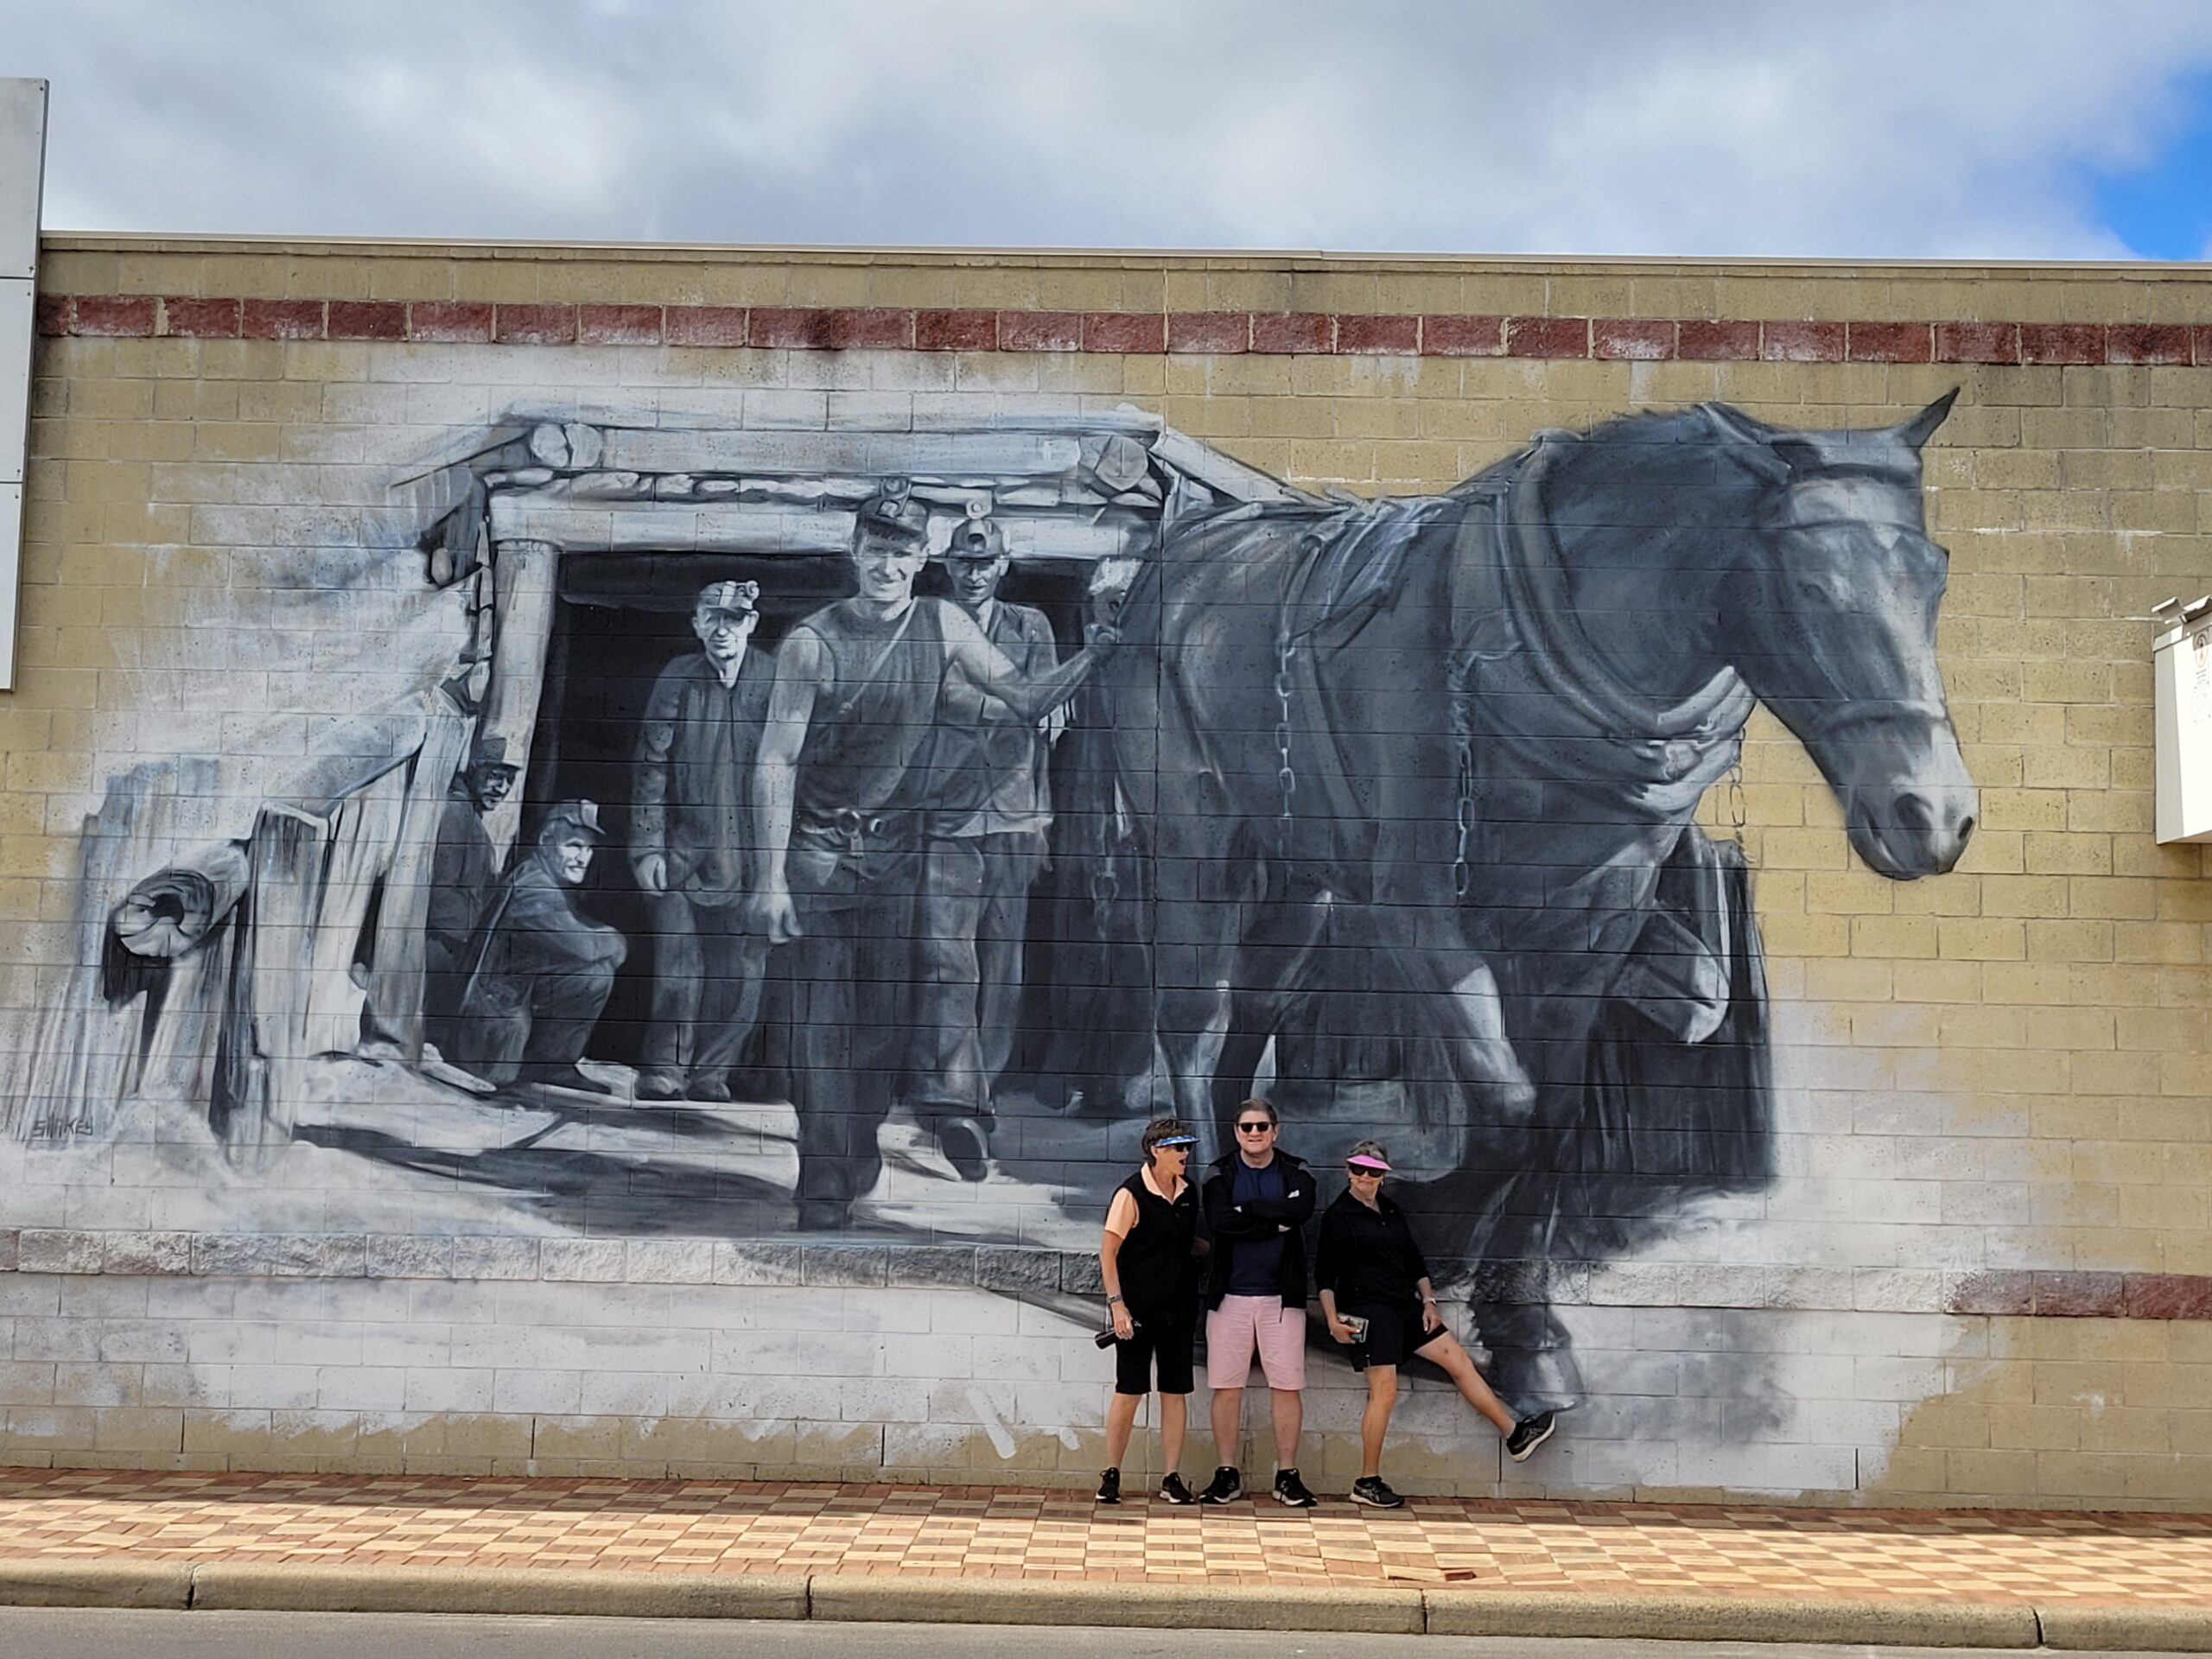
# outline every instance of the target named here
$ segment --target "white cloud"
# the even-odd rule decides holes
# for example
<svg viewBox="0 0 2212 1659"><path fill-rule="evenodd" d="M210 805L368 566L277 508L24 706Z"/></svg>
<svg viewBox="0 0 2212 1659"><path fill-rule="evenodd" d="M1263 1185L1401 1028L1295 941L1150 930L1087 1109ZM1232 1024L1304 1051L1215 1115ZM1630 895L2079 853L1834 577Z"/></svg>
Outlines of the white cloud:
<svg viewBox="0 0 2212 1659"><path fill-rule="evenodd" d="M435 236L1867 256L2111 257L2126 251L2090 212L2088 172L2144 162L2176 124L2182 78L2212 64L2212 10L2193 0L1967 0L1939 7L1881 0L1826 8L1738 0L1472 5L1458 0L389 0L377 7L263 1L0 0L0 70L55 80L48 222L64 227Z"/></svg>

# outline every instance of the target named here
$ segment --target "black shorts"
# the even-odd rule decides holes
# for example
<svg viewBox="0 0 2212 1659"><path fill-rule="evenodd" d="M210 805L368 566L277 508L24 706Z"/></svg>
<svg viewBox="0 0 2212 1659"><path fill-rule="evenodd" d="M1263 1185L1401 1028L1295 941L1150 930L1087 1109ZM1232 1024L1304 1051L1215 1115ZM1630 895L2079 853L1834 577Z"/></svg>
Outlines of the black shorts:
<svg viewBox="0 0 2212 1659"><path fill-rule="evenodd" d="M1189 1395L1194 1389L1195 1319L1158 1324L1139 1318L1132 1338L1116 1343L1116 1393L1141 1395L1154 1390L1154 1360L1157 1363L1157 1391L1164 1395Z"/></svg>
<svg viewBox="0 0 2212 1659"><path fill-rule="evenodd" d="M1395 1366L1402 1364L1406 1358L1448 1332L1444 1327L1433 1332L1424 1330L1421 1306L1393 1305L1345 1307L1339 1312L1367 1318L1370 1323L1366 1341L1354 1345L1366 1366Z"/></svg>

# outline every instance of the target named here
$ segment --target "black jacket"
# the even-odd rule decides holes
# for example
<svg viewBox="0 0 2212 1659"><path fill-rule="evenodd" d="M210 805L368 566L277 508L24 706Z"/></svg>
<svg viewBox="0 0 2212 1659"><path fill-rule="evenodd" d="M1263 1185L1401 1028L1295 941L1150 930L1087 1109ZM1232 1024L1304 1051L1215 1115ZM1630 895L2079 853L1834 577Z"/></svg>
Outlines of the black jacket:
<svg viewBox="0 0 2212 1659"><path fill-rule="evenodd" d="M1205 1306L1217 1308L1227 1294L1237 1243L1279 1234L1282 1237L1281 1294L1286 1305L1303 1308L1308 1300L1306 1258L1303 1230L1316 1211L1316 1184L1303 1161L1277 1148L1274 1157L1284 1166L1287 1197L1280 1200L1262 1200L1239 1206L1232 1203L1232 1166L1242 1154L1233 1150L1211 1165L1202 1189L1202 1206L1212 1247L1206 1258Z"/></svg>
<svg viewBox="0 0 2212 1659"><path fill-rule="evenodd" d="M1340 1309L1418 1306L1418 1281L1428 1276L1428 1267L1401 1209L1388 1195L1378 1195L1378 1208L1372 1211L1348 1192L1338 1198L1323 1216L1315 1255L1316 1289L1332 1292Z"/></svg>

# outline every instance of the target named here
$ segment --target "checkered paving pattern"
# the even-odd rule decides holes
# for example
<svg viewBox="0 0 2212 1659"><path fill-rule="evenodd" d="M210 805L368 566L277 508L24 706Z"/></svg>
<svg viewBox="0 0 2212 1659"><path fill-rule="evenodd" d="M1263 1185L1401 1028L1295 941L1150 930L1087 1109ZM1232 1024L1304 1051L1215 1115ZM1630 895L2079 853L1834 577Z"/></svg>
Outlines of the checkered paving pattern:
<svg viewBox="0 0 2212 1659"><path fill-rule="evenodd" d="M1421 1500L1389 1514L1357 1509L1340 1498L1304 1513L1249 1500L1217 1510L1175 1509L1143 1497L1100 1510L1081 1493L973 1488L926 1489L807 1484L0 1471L0 1557L582 1568L627 1572L888 1574L966 1578L1421 1585L1626 1593L2212 1605L2212 1517Z"/></svg>

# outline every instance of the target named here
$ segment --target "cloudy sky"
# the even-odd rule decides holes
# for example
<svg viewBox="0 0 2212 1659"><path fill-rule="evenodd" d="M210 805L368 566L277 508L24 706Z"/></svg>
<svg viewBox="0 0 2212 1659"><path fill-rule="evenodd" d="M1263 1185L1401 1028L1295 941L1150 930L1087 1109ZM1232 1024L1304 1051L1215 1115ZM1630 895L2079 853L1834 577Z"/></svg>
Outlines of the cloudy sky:
<svg viewBox="0 0 2212 1659"><path fill-rule="evenodd" d="M51 228L591 240L1307 248L1475 252L2203 258L2212 247L2212 3L2196 0L0 0L0 72L54 81L45 223Z"/></svg>

